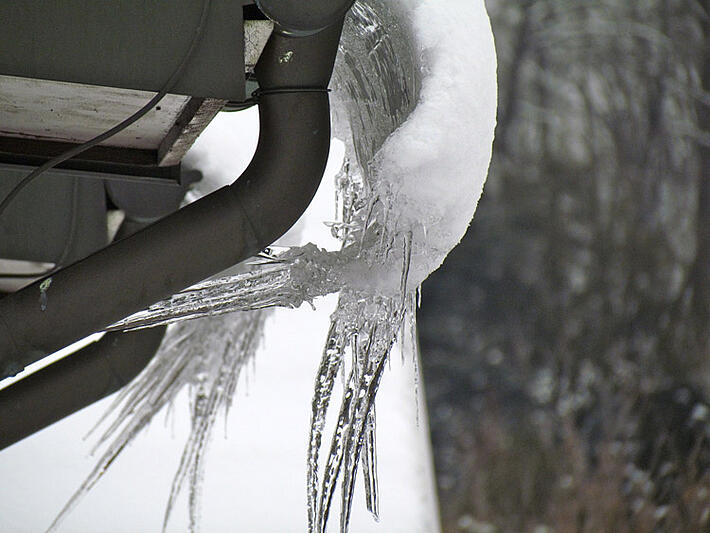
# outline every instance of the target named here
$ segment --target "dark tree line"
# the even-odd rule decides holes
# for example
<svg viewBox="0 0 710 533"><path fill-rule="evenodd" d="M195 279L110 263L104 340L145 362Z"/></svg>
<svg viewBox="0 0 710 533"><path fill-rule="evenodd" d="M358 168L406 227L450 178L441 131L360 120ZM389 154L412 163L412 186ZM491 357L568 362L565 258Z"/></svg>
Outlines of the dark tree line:
<svg viewBox="0 0 710 533"><path fill-rule="evenodd" d="M705 471L710 462L705 443L710 354L710 0L488 0L499 57L499 112L493 160L486 188L473 223L465 239L424 287L420 318L424 365L446 531L475 531L490 526L499 531L531 531L538 526L557 531L694 531L710 527L710 483Z"/></svg>

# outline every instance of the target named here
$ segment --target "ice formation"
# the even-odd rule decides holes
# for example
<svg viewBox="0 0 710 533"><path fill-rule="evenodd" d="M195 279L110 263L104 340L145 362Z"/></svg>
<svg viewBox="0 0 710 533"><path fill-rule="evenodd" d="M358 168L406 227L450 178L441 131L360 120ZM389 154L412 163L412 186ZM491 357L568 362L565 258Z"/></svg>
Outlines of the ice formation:
<svg viewBox="0 0 710 533"><path fill-rule="evenodd" d="M253 358L259 343L266 311L259 311L180 323L171 328L156 354L143 372L120 392L94 430L106 425L97 445L107 444L95 467L49 528L54 531L65 517L97 482L121 452L149 423L157 413L170 404L187 385L191 388L191 431L184 448L180 464L174 477L165 513L164 525L166 525L180 490L189 482L189 511L191 531L196 531L199 519L199 506L201 485L208 445L217 416L221 410L227 416L241 372Z"/></svg>
<svg viewBox="0 0 710 533"><path fill-rule="evenodd" d="M265 265L264 282L260 273L224 278L199 285L117 323L112 329L130 329L213 314L265 307L259 293L267 291L274 296L267 305L295 306L346 286L397 292L400 275L388 260L374 261L371 252L385 244L391 248L403 246L402 236L411 235L412 255L407 290L414 291L431 272L439 267L450 250L460 241L473 216L484 183L491 154L496 108L495 52L488 18L482 1L452 0L400 0L387 2L374 0L356 3L346 24L332 84L334 135L347 143L346 163L338 178L341 219L332 226L346 245L340 251L326 252L312 245L295 249ZM285 274L277 280L273 279L274 265ZM244 296L243 288L254 295L254 300Z"/></svg>
<svg viewBox="0 0 710 533"><path fill-rule="evenodd" d="M113 329L133 329L200 317L211 318L172 326L157 357L114 403L113 418L101 441L111 443L93 473L69 503L65 512L96 482L115 456L182 387L189 385L193 391L193 428L171 491L166 518L181 487L189 479L191 528L197 528L199 490L205 450L218 409L228 406L241 368L253 355L266 307L296 307L326 293L339 292L339 302L334 312L315 383L307 465L308 522L311 533L325 531L337 485L340 481L340 530L347 531L357 470L362 465L368 509L377 517L378 503L375 433L375 397L394 342L407 326L413 332L416 291L423 280L439 265L464 234L476 208L490 160L496 109L495 50L483 0L369 0L356 2L346 22L332 84L335 133L346 145L345 165L336 178L338 220L331 223L333 233L342 243L341 249L329 252L311 244L276 254L267 253L244 273L201 283L115 325ZM327 445L323 442L334 384L340 374L346 385Z"/></svg>

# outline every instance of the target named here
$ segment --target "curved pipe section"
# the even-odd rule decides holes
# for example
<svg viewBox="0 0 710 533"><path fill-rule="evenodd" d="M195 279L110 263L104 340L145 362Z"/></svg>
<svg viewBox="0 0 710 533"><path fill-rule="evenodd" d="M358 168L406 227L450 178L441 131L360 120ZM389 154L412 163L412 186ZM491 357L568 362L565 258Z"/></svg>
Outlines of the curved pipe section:
<svg viewBox="0 0 710 533"><path fill-rule="evenodd" d="M127 333L107 333L98 341L59 361L40 370L0 391L0 450L5 448L115 392L127 384L143 370L157 351L167 327L163 326Z"/></svg>
<svg viewBox="0 0 710 533"><path fill-rule="evenodd" d="M342 19L355 0L310 0L306 2L293 2L293 0L256 0L257 6L266 16L277 24L282 29L290 33L303 35L316 32Z"/></svg>
<svg viewBox="0 0 710 533"><path fill-rule="evenodd" d="M17 374L27 365L53 352L249 257L270 244L293 225L312 200L325 168L330 144L329 97L325 91L330 80L342 26L342 21L314 35L297 37L274 31L254 70L262 92L259 105L260 132L257 150L249 166L233 185L223 188L163 219L143 230L0 300L0 379Z"/></svg>

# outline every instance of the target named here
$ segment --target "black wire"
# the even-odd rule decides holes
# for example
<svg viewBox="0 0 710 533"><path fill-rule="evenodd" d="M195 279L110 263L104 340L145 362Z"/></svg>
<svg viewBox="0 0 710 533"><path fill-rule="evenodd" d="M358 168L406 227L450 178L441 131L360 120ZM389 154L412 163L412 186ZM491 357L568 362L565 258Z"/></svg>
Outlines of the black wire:
<svg viewBox="0 0 710 533"><path fill-rule="evenodd" d="M220 110L223 112L238 112L249 108L258 104L261 96L273 94L305 93L314 92L323 92L328 93L332 90L328 88L320 87L279 87L281 88L263 89L257 89L251 93L251 97L243 101L230 101Z"/></svg>
<svg viewBox="0 0 710 533"><path fill-rule="evenodd" d="M30 173L17 184L0 203L0 219L8 207L21 191L42 174L48 170L72 158L115 135L133 124L154 108L173 87L182 75L194 52L203 37L211 0L204 0L203 7L195 34L186 53L181 62L161 89L150 101L132 115L114 127L95 137L49 160ZM10 274L4 273L0 274L0 279L13 278L36 278L51 275L62 267L61 262L65 261L68 251L66 246L58 262L50 271L39 273ZM72 217L72 221L76 218L74 213ZM72 206L74 211L77 206ZM74 232L73 226L70 231ZM73 235L69 238L73 240Z"/></svg>
<svg viewBox="0 0 710 533"><path fill-rule="evenodd" d="M72 209L69 227L69 232L65 241L63 249L59 257L55 262L54 270L65 264L73 246L77 230L79 199L79 178L74 177L72 180L72 192L71 209Z"/></svg>
<svg viewBox="0 0 710 533"><path fill-rule="evenodd" d="M19 193L29 184L46 171L72 158L113 136L133 124L151 110L174 86L183 73L190 59L202 38L211 0L204 0L201 16L189 49L176 69L160 91L146 104L132 115L117 125L103 133L49 160L33 171L20 181L0 203L0 217Z"/></svg>
<svg viewBox="0 0 710 533"><path fill-rule="evenodd" d="M281 87L266 89L258 89L253 92L251 96L251 99L258 103L259 99L264 96L275 94L307 93L319 92L326 93L332 92L329 88L316 86L310 87Z"/></svg>

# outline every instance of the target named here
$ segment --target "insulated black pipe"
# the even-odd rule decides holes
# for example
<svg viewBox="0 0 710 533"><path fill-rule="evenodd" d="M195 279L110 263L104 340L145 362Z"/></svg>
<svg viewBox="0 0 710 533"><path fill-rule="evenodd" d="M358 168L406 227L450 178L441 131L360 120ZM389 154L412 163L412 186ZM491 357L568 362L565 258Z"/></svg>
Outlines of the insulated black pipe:
<svg viewBox="0 0 710 533"><path fill-rule="evenodd" d="M40 370L0 391L0 450L5 448L99 400L119 390L141 372L156 353L165 332L165 326L124 333L108 333L98 341Z"/></svg>
<svg viewBox="0 0 710 533"><path fill-rule="evenodd" d="M327 159L330 141L329 100L325 90L330 80L342 26L340 22L318 33L304 37L290 36L277 31L273 33L255 68L261 91L259 106L260 132L257 150L248 168L233 185L223 188L163 219L147 228L17 292L0 299L0 379L17 374L27 365L53 352L249 257L270 244L293 225L309 204L320 182Z"/></svg>

